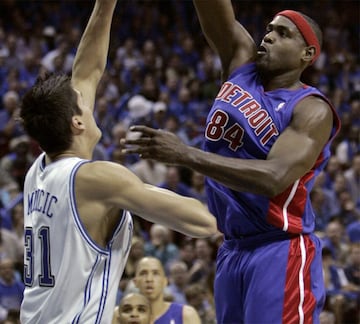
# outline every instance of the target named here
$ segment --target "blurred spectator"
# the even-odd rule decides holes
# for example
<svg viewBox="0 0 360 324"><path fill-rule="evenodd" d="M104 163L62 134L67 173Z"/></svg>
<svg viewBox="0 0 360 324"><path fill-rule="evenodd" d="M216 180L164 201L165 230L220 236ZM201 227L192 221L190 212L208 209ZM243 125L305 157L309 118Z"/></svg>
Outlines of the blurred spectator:
<svg viewBox="0 0 360 324"><path fill-rule="evenodd" d="M325 247L322 252L323 258L323 270L325 286L326 290L327 306L335 315L335 323L338 324L347 323L346 318L348 313L353 314L353 310L357 308L358 297L355 286L349 283L345 275L344 268L335 264L335 261L332 256L330 249Z"/></svg>
<svg viewBox="0 0 360 324"><path fill-rule="evenodd" d="M13 265L18 266L23 264L23 254L24 256L23 248L23 244L20 245L18 239L14 233L13 231L5 229L6 228L0 228L0 259L2 258L11 259L13 263Z"/></svg>
<svg viewBox="0 0 360 324"><path fill-rule="evenodd" d="M210 239L195 239L195 255L196 255L194 263L189 270L189 283L199 283L206 286L210 277L213 275L215 267L215 260L212 253L214 253L212 244L210 243Z"/></svg>
<svg viewBox="0 0 360 324"><path fill-rule="evenodd" d="M196 283L190 285L186 287L185 292L186 299L189 304L190 305L195 308L199 315L201 320L201 324L216 324L215 309L213 305L209 300L209 296L208 295L205 287L200 284Z"/></svg>
<svg viewBox="0 0 360 324"><path fill-rule="evenodd" d="M158 185L164 182L166 177L167 169L166 165L162 163L149 159L142 159L130 166L130 168L143 182L154 185Z"/></svg>
<svg viewBox="0 0 360 324"><path fill-rule="evenodd" d="M358 125L351 125L351 126L348 132L342 140L336 147L336 156L339 162L345 170L347 168L352 164L353 159L358 152L359 154L360 148L360 129Z"/></svg>
<svg viewBox="0 0 360 324"><path fill-rule="evenodd" d="M338 266L345 266L349 252L349 246L346 238L346 234L344 230L344 227L342 223L339 219L333 219L327 224L325 232L326 235L323 239L323 245L330 250L332 257L335 261Z"/></svg>
<svg viewBox="0 0 360 324"><path fill-rule="evenodd" d="M154 128L160 129L164 129L166 125L167 110L167 106L165 102L161 101L158 101L154 103L152 110L153 113L152 118L152 125L150 125Z"/></svg>
<svg viewBox="0 0 360 324"><path fill-rule="evenodd" d="M172 191L184 196L188 196L192 197L192 193L189 186L188 186L183 182L181 181L179 168L176 166L168 166L166 172L166 176L164 182L157 184L161 187Z"/></svg>
<svg viewBox="0 0 360 324"><path fill-rule="evenodd" d="M359 208L360 206L360 153L355 155L351 161L351 165L349 169L347 169L344 173L345 178L346 178L349 185L349 189L353 200Z"/></svg>
<svg viewBox="0 0 360 324"><path fill-rule="evenodd" d="M310 194L310 197L313 209L315 216L315 229L318 233L318 235L322 235L323 234L321 233L325 231L326 226L333 215L331 215L331 211L330 207L327 203L327 201L324 190L323 188L318 186L314 186Z"/></svg>
<svg viewBox="0 0 360 324"><path fill-rule="evenodd" d="M360 219L349 224L346 228L346 233L349 239L350 243L356 243L360 242Z"/></svg>
<svg viewBox="0 0 360 324"><path fill-rule="evenodd" d="M30 139L27 135L20 135L22 136L12 138L9 145L10 152L4 156L0 160L0 167L13 181L17 183L22 191L26 173L35 159L31 152Z"/></svg>
<svg viewBox="0 0 360 324"><path fill-rule="evenodd" d="M325 310L321 312L319 318L320 324L335 324L335 317L333 313L327 310Z"/></svg>
<svg viewBox="0 0 360 324"><path fill-rule="evenodd" d="M166 293L172 296L174 302L182 304L186 304L187 303L185 295L185 289L188 283L188 267L184 262L175 260L169 266L169 285L165 289Z"/></svg>
<svg viewBox="0 0 360 324"><path fill-rule="evenodd" d="M185 129L181 127L181 125L179 119L179 118L174 115L168 115L168 116L165 123L165 130L169 131L175 134L185 143L189 143L189 139Z"/></svg>
<svg viewBox="0 0 360 324"><path fill-rule="evenodd" d="M108 101L106 97L102 97L98 99L97 98L95 105L95 112L94 117L99 128L101 129L102 133L101 143L106 146L110 145L111 141L112 131L116 123L113 117L109 112L108 105Z"/></svg>
<svg viewBox="0 0 360 324"><path fill-rule="evenodd" d="M199 172L193 171L191 173L191 182L190 191L192 196L199 200L204 204L207 205L207 195L205 189L205 176Z"/></svg>
<svg viewBox="0 0 360 324"><path fill-rule="evenodd" d="M338 193L338 197L340 208L339 212L336 216L337 218L341 220L342 223L345 227L354 222L360 220L360 211L348 190L344 190Z"/></svg>
<svg viewBox="0 0 360 324"><path fill-rule="evenodd" d="M50 51L42 58L41 63L44 68L50 73L57 72L62 72L67 74L70 73L75 55L70 52L71 47L68 39L63 35L59 35L56 41L56 48Z"/></svg>
<svg viewBox="0 0 360 324"><path fill-rule="evenodd" d="M0 158L8 152L8 146L9 142L13 137L21 135L22 133L16 121L18 117L19 105L19 96L17 92L11 90L5 93L2 99L3 109L0 110Z"/></svg>
<svg viewBox="0 0 360 324"><path fill-rule="evenodd" d="M335 180L337 174L341 173L342 169L341 168L341 163L340 163L338 158L334 155L332 156L331 156L326 167L325 168L325 172L324 187L329 190L333 189L334 184Z"/></svg>
<svg viewBox="0 0 360 324"><path fill-rule="evenodd" d="M11 214L13 209L17 204L22 203L23 197L23 193L18 184L13 181L9 181L9 183L0 188L0 203L2 207L0 209L1 223L1 227L5 228L9 230L14 230L14 225L13 220Z"/></svg>
<svg viewBox="0 0 360 324"><path fill-rule="evenodd" d="M184 262L189 270L192 267L194 263L196 258L195 249L194 239L186 238L185 238L179 242L179 253L178 260Z"/></svg>
<svg viewBox="0 0 360 324"><path fill-rule="evenodd" d="M0 307L6 310L6 317L1 319L3 320L7 318L8 312L13 311L19 312L21 304L23 297L24 285L22 281L16 274L14 269L14 265L12 260L8 258L0 258Z"/></svg>
<svg viewBox="0 0 360 324"><path fill-rule="evenodd" d="M155 257L160 260L164 268L164 269L168 269L168 265L177 258L179 253L178 248L175 244L171 242L170 230L164 226L159 224L153 224L150 229L150 241L145 243L145 255Z"/></svg>

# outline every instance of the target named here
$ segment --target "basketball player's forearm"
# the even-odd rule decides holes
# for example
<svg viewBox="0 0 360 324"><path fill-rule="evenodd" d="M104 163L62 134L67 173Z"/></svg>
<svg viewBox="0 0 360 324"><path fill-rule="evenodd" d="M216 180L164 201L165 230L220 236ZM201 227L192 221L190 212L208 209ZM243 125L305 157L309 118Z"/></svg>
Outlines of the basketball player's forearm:
<svg viewBox="0 0 360 324"><path fill-rule="evenodd" d="M271 162L264 160L250 160L224 157L219 155L203 151L193 147L187 147L187 152L181 155L182 160L177 162L177 164L185 166L201 173L234 190L244 192L250 192L271 197L276 195L283 191L290 183L287 168L279 163Z"/></svg>
<svg viewBox="0 0 360 324"><path fill-rule="evenodd" d="M73 78L80 80L87 80L92 79L94 83L98 83L105 69L109 45L111 24L113 15L117 0L97 0L85 30L81 38L74 62L73 71Z"/></svg>
<svg viewBox="0 0 360 324"><path fill-rule="evenodd" d="M181 196L169 190L146 184L145 185L148 192L152 193L149 199L152 201L151 207L145 209L139 210L138 214L152 222L159 223L170 228L171 229L192 237L207 237L217 233L217 228L216 219L201 202L193 198Z"/></svg>

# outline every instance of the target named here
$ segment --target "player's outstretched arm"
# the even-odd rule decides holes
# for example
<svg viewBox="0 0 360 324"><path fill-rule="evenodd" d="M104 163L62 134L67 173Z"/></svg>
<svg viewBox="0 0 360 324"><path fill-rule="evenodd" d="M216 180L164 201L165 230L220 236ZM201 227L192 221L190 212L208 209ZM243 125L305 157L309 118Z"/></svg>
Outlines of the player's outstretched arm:
<svg viewBox="0 0 360 324"><path fill-rule="evenodd" d="M93 10L79 44L73 65L72 76L72 84L74 88L81 92L83 99L90 109L93 109L95 97L96 89L105 69L107 59L110 37L111 23L117 0L96 0Z"/></svg>
<svg viewBox="0 0 360 324"><path fill-rule="evenodd" d="M192 237L207 237L217 233L217 226L215 218L201 202L193 198L181 196L171 191L147 184L145 184L133 173L123 166L115 163L104 161L96 161L82 165L77 174L77 192L81 193L81 199L85 199L84 203L90 210L101 209L122 209L127 210L151 222L161 224L171 229ZM91 204L95 205L91 209Z"/></svg>
<svg viewBox="0 0 360 324"><path fill-rule="evenodd" d="M251 36L243 26L236 20L231 0L212 0L208 1L200 0L193 0L194 5L197 13L202 30L210 46L218 53L222 63L223 73L223 78L226 78L231 71L237 67L251 61L255 60L257 51L255 43Z"/></svg>
<svg viewBox="0 0 360 324"><path fill-rule="evenodd" d="M277 139L266 160L230 158L207 152L184 144L175 134L162 130L158 130L143 126L132 126L131 130L142 133L141 138L122 140L122 144L126 147L122 152L133 154L139 154L144 158L148 158L170 164L182 165L197 171L217 181L234 190L254 193L272 197L282 192L313 167L323 147L329 139L333 122L333 114L328 104L319 98L309 97L302 100L295 109L291 123Z"/></svg>

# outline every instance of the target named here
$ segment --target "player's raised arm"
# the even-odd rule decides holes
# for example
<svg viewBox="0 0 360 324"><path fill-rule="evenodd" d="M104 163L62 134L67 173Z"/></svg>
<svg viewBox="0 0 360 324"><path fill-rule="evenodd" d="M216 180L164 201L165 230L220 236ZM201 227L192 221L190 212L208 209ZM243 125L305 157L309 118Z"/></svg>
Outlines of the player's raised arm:
<svg viewBox="0 0 360 324"><path fill-rule="evenodd" d="M224 75L223 78L227 76L233 69L246 63L255 60L257 51L255 43L251 36L247 31L236 19L231 0L212 0L208 1L200 0L193 0L202 30L210 46L219 54L221 60Z"/></svg>
<svg viewBox="0 0 360 324"><path fill-rule="evenodd" d="M72 86L76 89L81 92L86 105L93 110L96 88L102 76L106 65L110 36L110 31L112 18L117 1L118 0L96 0L94 8L80 42L77 51L73 66L72 75Z"/></svg>

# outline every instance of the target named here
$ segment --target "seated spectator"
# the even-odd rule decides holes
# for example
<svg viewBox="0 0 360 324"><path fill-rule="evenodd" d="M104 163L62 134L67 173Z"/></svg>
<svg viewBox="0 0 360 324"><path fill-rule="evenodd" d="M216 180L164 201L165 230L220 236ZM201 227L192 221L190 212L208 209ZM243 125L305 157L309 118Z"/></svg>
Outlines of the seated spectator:
<svg viewBox="0 0 360 324"><path fill-rule="evenodd" d="M185 292L185 296L188 304L195 308L199 315L201 320L201 324L216 324L215 308L212 303L208 298L209 296L205 287L200 284L196 283L190 285L186 287Z"/></svg>
<svg viewBox="0 0 360 324"><path fill-rule="evenodd" d="M0 308L5 309L6 311L6 317L0 320L7 318L8 312L14 311L19 312L20 308L23 297L24 285L21 279L15 273L13 260L6 258L0 258Z"/></svg>
<svg viewBox="0 0 360 324"><path fill-rule="evenodd" d="M325 310L321 312L319 318L320 324L335 324L335 317L333 313L329 311Z"/></svg>
<svg viewBox="0 0 360 324"><path fill-rule="evenodd" d="M196 240L186 237L179 243L179 255L177 260L180 261L184 262L187 266L189 270L193 265L195 261L196 257L195 250L195 245L194 241Z"/></svg>
<svg viewBox="0 0 360 324"><path fill-rule="evenodd" d="M171 263L169 267L169 285L165 289L166 293L172 296L174 302L182 304L186 304L185 289L188 283L188 267L184 262L175 260Z"/></svg>
<svg viewBox="0 0 360 324"><path fill-rule="evenodd" d="M170 233L169 229L162 225L158 224L153 224L150 229L150 241L145 243L145 255L155 257L162 263L163 267L167 269L167 266L178 257L178 247L170 241Z"/></svg>
<svg viewBox="0 0 360 324"><path fill-rule="evenodd" d="M343 191L338 193L338 198L340 206L340 208L339 213L334 216L339 219L345 227L354 222L360 220L360 210L357 206L350 193L347 189Z"/></svg>
<svg viewBox="0 0 360 324"><path fill-rule="evenodd" d="M192 171L191 176L191 182L190 191L193 197L197 198L199 200L205 205L207 205L207 195L205 189L205 176L202 174L198 172L194 171Z"/></svg>
<svg viewBox="0 0 360 324"><path fill-rule="evenodd" d="M350 192L355 203L356 203L357 207L360 207L360 153L357 153L354 157L351 162L351 167L344 172L344 175L347 180L349 184L350 190Z"/></svg>
<svg viewBox="0 0 360 324"><path fill-rule="evenodd" d="M184 196L188 196L192 197L192 194L189 186L188 186L183 182L181 180L179 168L175 166L168 166L166 174L165 180L163 183L157 184L161 187L175 192L179 194Z"/></svg>
<svg viewBox="0 0 360 324"><path fill-rule="evenodd" d="M23 185L26 173L30 167L35 158L32 154L31 149L29 136L25 135L13 138L10 142L9 145L10 152L1 158L0 163L0 168L9 175L14 182L16 182L21 190L23 189Z"/></svg>
<svg viewBox="0 0 360 324"><path fill-rule="evenodd" d="M348 313L352 314L354 309L357 308L357 300L358 296L354 286L347 281L343 267L336 265L335 261L332 256L330 249L324 247L322 252L323 258L323 270L326 293L326 298L327 300L326 307L335 314L335 324L343 324Z"/></svg>
<svg viewBox="0 0 360 324"><path fill-rule="evenodd" d="M149 159L142 159L130 166L130 168L143 182L154 185L158 185L164 182L166 177L167 167L162 163Z"/></svg>
<svg viewBox="0 0 360 324"><path fill-rule="evenodd" d="M189 270L189 283L199 283L207 286L208 281L210 276L212 276L214 272L216 266L215 261L213 254L214 250L212 245L209 239L196 239L195 244L195 255L196 255L194 263Z"/></svg>
<svg viewBox="0 0 360 324"><path fill-rule="evenodd" d="M346 233L351 243L359 243L360 241L360 219L349 224L346 228Z"/></svg>
<svg viewBox="0 0 360 324"><path fill-rule="evenodd" d="M323 240L323 246L327 248L332 252L332 256L336 263L340 266L345 266L346 262L349 252L349 246L346 238L346 234L342 223L338 218L334 218L327 224L325 232L325 237L321 240Z"/></svg>
<svg viewBox="0 0 360 324"><path fill-rule="evenodd" d="M192 306L179 304L172 302L168 302L164 300L164 290L168 283L163 267L159 259L152 257L145 257L138 262L134 281L140 292L147 297L150 301L152 313L151 319L154 324L172 323L187 324L200 324L200 318L196 311Z"/></svg>
<svg viewBox="0 0 360 324"><path fill-rule="evenodd" d="M350 250L349 261L344 271L352 291L357 295L357 299L356 310L360 310L360 242L350 244ZM360 322L360 312L357 311L353 313L357 323Z"/></svg>
<svg viewBox="0 0 360 324"><path fill-rule="evenodd" d="M12 261L16 266L24 264L23 263L23 240L21 240L21 245L17 237L14 233L14 232L4 228L0 228L0 259L5 257L12 260Z"/></svg>
<svg viewBox="0 0 360 324"><path fill-rule="evenodd" d="M18 184L12 181L0 189L0 206L3 206L0 210L1 223L1 227L11 230L13 229L13 220L11 216L12 210L17 204L23 201L23 193L20 189Z"/></svg>

